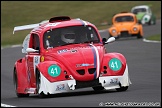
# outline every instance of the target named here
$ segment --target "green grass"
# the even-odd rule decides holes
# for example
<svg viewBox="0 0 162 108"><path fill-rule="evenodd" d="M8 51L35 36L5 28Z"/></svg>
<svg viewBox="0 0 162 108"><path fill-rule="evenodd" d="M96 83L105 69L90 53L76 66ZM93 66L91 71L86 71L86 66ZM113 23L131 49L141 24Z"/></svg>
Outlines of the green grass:
<svg viewBox="0 0 162 108"><path fill-rule="evenodd" d="M147 40L160 41L161 41L161 34L156 34L158 35L153 35L146 38Z"/></svg>
<svg viewBox="0 0 162 108"><path fill-rule="evenodd" d="M48 19L54 16L66 15L71 17L74 18L80 18L84 20L88 21L96 25L96 26L99 30L108 28L108 25L103 26L101 23L106 22L111 23L111 19L114 14L123 11L130 11L133 6L147 4L152 5L152 8L151 6L153 12L157 18L157 19L161 18L161 1L1 1L1 45L5 45L20 44L22 43L25 37L28 33L30 31L24 31L16 32L13 36L13 30L15 26L19 26L23 25L30 24L38 23L43 20Z"/></svg>

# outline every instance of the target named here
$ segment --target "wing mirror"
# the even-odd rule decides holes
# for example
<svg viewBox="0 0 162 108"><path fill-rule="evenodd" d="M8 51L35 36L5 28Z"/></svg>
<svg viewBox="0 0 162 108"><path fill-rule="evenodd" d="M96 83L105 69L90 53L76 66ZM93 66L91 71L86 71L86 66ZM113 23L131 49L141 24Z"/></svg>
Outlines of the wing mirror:
<svg viewBox="0 0 162 108"><path fill-rule="evenodd" d="M107 44L115 41L115 37L111 37L106 40L106 38L103 38L102 40L104 44Z"/></svg>
<svg viewBox="0 0 162 108"><path fill-rule="evenodd" d="M39 52L39 50L36 50L32 48L27 48L26 51L28 53L35 52Z"/></svg>

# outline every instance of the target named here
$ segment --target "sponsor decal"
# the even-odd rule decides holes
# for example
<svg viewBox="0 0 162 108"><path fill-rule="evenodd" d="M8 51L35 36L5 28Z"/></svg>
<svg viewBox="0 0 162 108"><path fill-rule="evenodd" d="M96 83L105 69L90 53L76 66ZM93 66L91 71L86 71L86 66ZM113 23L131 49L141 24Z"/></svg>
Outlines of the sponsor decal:
<svg viewBox="0 0 162 108"><path fill-rule="evenodd" d="M38 61L38 56L36 56L34 57L35 61L34 59L35 63L36 64L40 63Z"/></svg>
<svg viewBox="0 0 162 108"><path fill-rule="evenodd" d="M45 26L45 27L56 26L61 23L59 22L55 23L50 23Z"/></svg>
<svg viewBox="0 0 162 108"><path fill-rule="evenodd" d="M82 49L80 48L87 49L91 48L91 46L85 46L83 47L78 47L67 49L58 50L57 53L60 54L67 52L75 53L79 50L76 49Z"/></svg>
<svg viewBox="0 0 162 108"><path fill-rule="evenodd" d="M108 64L111 70L112 68L113 71L117 71L121 69L122 65L121 61L120 60L116 58L112 58L109 62Z"/></svg>
<svg viewBox="0 0 162 108"><path fill-rule="evenodd" d="M59 55L60 54L62 53L69 52L73 53L77 52L77 49L72 48L70 49L64 49L57 51Z"/></svg>
<svg viewBox="0 0 162 108"><path fill-rule="evenodd" d="M33 65L34 69L34 75L35 73L36 67L40 62L40 56L35 56L33 57L34 63Z"/></svg>
<svg viewBox="0 0 162 108"><path fill-rule="evenodd" d="M65 88L65 84L61 84L56 86L56 91L67 90Z"/></svg>
<svg viewBox="0 0 162 108"><path fill-rule="evenodd" d="M71 53L73 53L77 52L77 49L73 49L72 48Z"/></svg>
<svg viewBox="0 0 162 108"><path fill-rule="evenodd" d="M55 77L59 76L61 73L61 68L57 65L51 65L48 69L48 73L50 76Z"/></svg>
<svg viewBox="0 0 162 108"><path fill-rule="evenodd" d="M64 53L68 51L67 49L65 49L57 51L58 53L59 54Z"/></svg>
<svg viewBox="0 0 162 108"><path fill-rule="evenodd" d="M83 67L90 66L94 66L94 64L90 64L85 63L81 64L76 64L76 67Z"/></svg>
<svg viewBox="0 0 162 108"><path fill-rule="evenodd" d="M110 83L113 84L118 84L119 82L118 78L112 78L114 79L110 79Z"/></svg>

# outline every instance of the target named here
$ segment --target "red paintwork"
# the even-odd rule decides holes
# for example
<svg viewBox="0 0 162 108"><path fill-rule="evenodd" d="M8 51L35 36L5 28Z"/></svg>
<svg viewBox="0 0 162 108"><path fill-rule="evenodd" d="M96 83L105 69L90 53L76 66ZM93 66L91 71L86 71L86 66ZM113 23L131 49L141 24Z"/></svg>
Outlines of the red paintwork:
<svg viewBox="0 0 162 108"><path fill-rule="evenodd" d="M107 73L102 75L105 76L114 76L123 75L123 73L126 67L126 60L124 56L122 54L118 53L107 53L109 54L105 54L104 57L103 62L101 68L102 66L101 72L105 71L104 70L103 66L107 65L110 60L113 58L117 58L121 61L122 65L122 68L119 70L114 72L113 70L112 70L107 66L109 68L106 69Z"/></svg>
<svg viewBox="0 0 162 108"><path fill-rule="evenodd" d="M47 61L46 63L43 62L38 65L39 69L43 71L41 71L46 77L46 78L50 80L51 82L56 81L64 80L64 74L63 74L56 78L55 79L48 75L47 70L47 68L43 66L47 66L47 67L53 63L55 61L57 61L62 68L63 72L65 70L71 74L76 80L83 81L93 80L94 79L94 75L92 74L85 73L85 75L79 75L76 71L76 70L81 69L88 69L86 68L88 67L76 67L76 64L80 64L85 63L92 64L94 63L93 54L93 53L89 45L87 44L80 44L82 45L75 44L77 45L68 45L70 46L59 47L54 49L48 50L50 51L46 53L46 60L49 60L51 61ZM97 44L95 45L99 47L97 47L100 54L100 62L102 61L103 57L104 49L103 45L99 44ZM57 54L57 51L60 49L66 49L70 50L72 48L77 49L77 51L76 53L72 53L69 51L61 54ZM91 66L88 68L92 68L95 66ZM52 59L53 61L51 62Z"/></svg>
<svg viewBox="0 0 162 108"><path fill-rule="evenodd" d="M64 70L68 71L67 72L67 75L71 75L73 76L75 80L82 81L87 81L94 80L94 75L92 74L87 74L89 73L85 71L85 75L80 75L75 71L79 69L83 69L87 70L88 67L81 67L76 67L76 64L80 64L84 63L93 64L94 62L94 55L88 43L82 44L75 44L58 47L57 47L50 49L44 49L43 44L43 36L44 32L50 29L50 27L44 27L49 23L46 23L35 29L30 32L32 33L30 34L35 33L39 36L40 42L40 54L38 53L28 53L24 58L23 57L21 63L20 60L16 61L15 66L16 71L17 69L18 81L18 90L17 88L18 93L25 93L25 89L28 88L36 88L36 81L34 72L33 61L33 56L36 55L44 56L44 62L40 62L37 67L42 74L51 82L66 80L70 79L71 78L66 79L65 77ZM99 53L100 63L100 73L104 71L103 66L107 66L108 68L108 63L111 58L115 57L119 59L122 63L122 69L116 72L113 71L109 68L105 69L107 70L107 74L102 75L104 76L119 75L123 75L126 65L126 60L122 54L116 53L107 53L103 44L102 45L102 40L99 33L97 29L93 24L89 23L87 24L91 26L96 30L100 40L100 43L96 44L93 44L97 49ZM61 68L61 72L60 76L56 77L55 78L50 76L47 71L49 66L53 64L58 64ZM53 28L57 28L61 27L70 26L82 25L81 21L79 21L74 19L69 21L64 21L59 24L56 26L50 26ZM58 50L68 49L67 50L69 51L59 54L58 55ZM74 53L69 52L71 49L75 49L78 51ZM29 47L32 47L32 43L30 40ZM93 66L88 66L91 68L95 67ZM30 78L28 78L29 76L30 74Z"/></svg>

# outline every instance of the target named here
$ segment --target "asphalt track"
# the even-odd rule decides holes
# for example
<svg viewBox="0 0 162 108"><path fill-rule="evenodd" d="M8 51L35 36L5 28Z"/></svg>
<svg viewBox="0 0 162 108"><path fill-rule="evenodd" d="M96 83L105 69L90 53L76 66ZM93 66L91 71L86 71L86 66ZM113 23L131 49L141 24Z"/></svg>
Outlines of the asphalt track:
<svg viewBox="0 0 162 108"><path fill-rule="evenodd" d="M128 65L128 69L130 77L132 83L129 87L127 91L123 92L117 92L114 90L104 91L98 92L94 92L92 88L87 88L75 90L74 92L68 93L56 94L51 96L47 98L41 99L36 95L30 95L30 97L24 98L17 98L14 91L13 81L12 79L13 67L16 60L24 56L21 52L21 47L5 48L1 49L1 106L6 106L8 105L20 107L95 107L112 105L125 106L133 105L136 106L151 106L155 105L157 106L161 106L161 43L144 42L143 39L138 39L135 37L131 38L128 38L116 40L115 42L106 45L107 51L110 52L117 52L122 53L126 57ZM144 26L144 37L146 37L155 34L161 34L161 20L158 20L156 25L147 26L149 25ZM101 37L107 37L108 35L107 31L103 30L101 33ZM15 37L10 37L13 38Z"/></svg>

